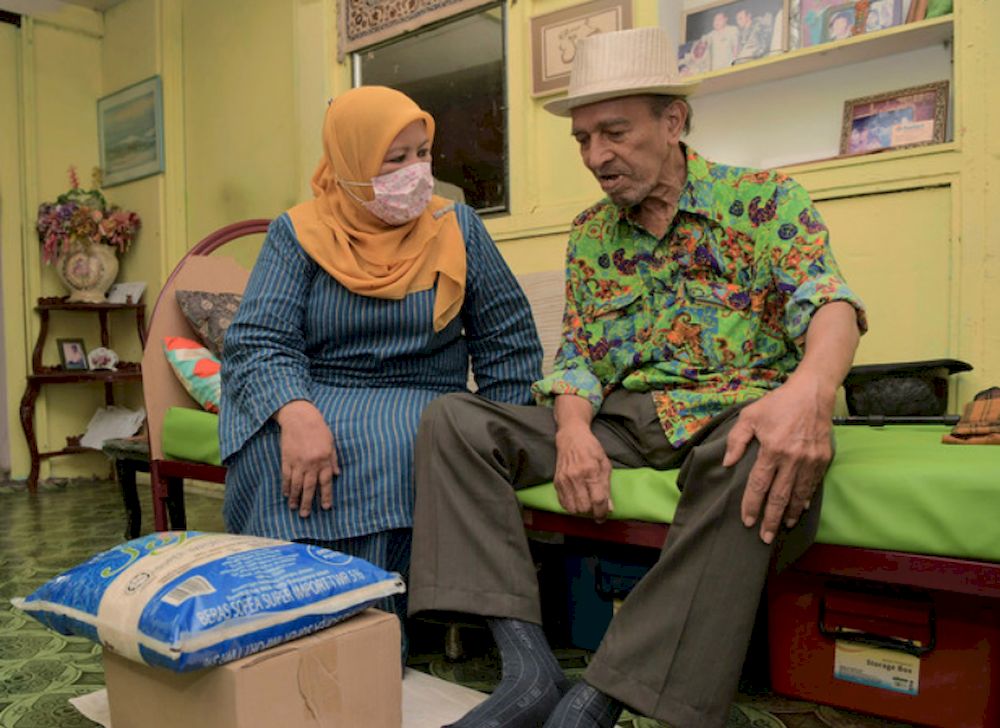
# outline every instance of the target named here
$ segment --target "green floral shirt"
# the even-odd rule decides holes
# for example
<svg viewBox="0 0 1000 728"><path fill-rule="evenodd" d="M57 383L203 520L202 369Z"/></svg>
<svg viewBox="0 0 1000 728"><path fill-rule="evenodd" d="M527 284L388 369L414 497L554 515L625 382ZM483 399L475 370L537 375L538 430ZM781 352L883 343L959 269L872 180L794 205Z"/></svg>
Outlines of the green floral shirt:
<svg viewBox="0 0 1000 728"><path fill-rule="evenodd" d="M621 209L605 198L575 219L567 248L566 305L563 322L563 338L552 373L532 386L537 402L550 405L557 394L572 394L587 398L598 411L606 395L616 387L651 393L668 441L678 448L712 417L735 404L761 397L784 382L801 360L806 331L813 314L821 305L842 299L857 309L859 330L867 329L863 303L846 285L829 247L828 232L804 188L783 174L714 164L687 148L687 180L680 197L678 213L664 238L659 240L633 220L634 209Z"/></svg>

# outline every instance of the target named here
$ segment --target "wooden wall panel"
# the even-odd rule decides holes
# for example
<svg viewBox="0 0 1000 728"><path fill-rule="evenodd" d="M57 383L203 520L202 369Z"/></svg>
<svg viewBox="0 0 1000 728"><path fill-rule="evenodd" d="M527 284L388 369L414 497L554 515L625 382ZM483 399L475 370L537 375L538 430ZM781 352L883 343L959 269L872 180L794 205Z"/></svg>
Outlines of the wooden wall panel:
<svg viewBox="0 0 1000 728"><path fill-rule="evenodd" d="M895 192L828 199L816 204L831 231L831 243L836 257L850 285L864 300L869 312L870 331L862 340L855 362L866 363L931 359L957 355L951 348L951 334L955 319L953 287L957 278L953 269L952 220L952 193L949 185Z"/></svg>

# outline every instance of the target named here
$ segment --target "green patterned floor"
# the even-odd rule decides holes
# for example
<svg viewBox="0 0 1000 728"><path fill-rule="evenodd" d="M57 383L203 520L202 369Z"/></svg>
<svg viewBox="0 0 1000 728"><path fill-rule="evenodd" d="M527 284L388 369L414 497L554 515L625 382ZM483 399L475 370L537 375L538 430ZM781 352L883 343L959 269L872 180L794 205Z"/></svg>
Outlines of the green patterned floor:
<svg viewBox="0 0 1000 728"><path fill-rule="evenodd" d="M42 484L34 497L28 494L23 485L0 485L0 728L71 728L96 726L68 704L69 698L97 690L105 684L99 647L87 640L57 635L9 605L9 598L27 594L48 579L75 564L124 540L124 511L119 489L114 483L80 481ZM222 530L220 499L192 493L187 500L190 527L206 530ZM145 518L144 533L151 530L151 509L147 495L140 490Z"/></svg>
<svg viewBox="0 0 1000 728"><path fill-rule="evenodd" d="M10 606L9 598L26 595L49 578L95 554L123 541L124 513L120 492L114 483L80 481L42 484L37 495L29 495L22 484L0 484L0 728L90 728L96 725L81 715L67 701L102 687L104 680L99 648L85 639L61 637ZM728 728L906 728L900 724L888 723L802 702L774 698L766 695L743 696L732 712ZM411 666L446 679L486 691L492 689L500 670L490 650L470 651L468 659L454 663L432 648L444 642L435 632L440 626L427 623L423 640L413 640L433 647L411 657ZM186 490L188 525L192 530L217 531L223 530L219 492ZM578 676L586 665L587 655L583 650L566 649L557 651L567 675ZM630 728L655 728L662 724L626 714L619 725ZM140 487L145 534L151 530L152 520L147 488Z"/></svg>

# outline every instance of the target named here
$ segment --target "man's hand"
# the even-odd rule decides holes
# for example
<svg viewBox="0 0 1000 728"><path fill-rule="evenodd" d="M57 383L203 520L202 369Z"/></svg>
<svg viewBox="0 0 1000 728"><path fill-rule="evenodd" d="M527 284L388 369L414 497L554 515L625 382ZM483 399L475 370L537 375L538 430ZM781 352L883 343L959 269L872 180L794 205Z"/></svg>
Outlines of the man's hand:
<svg viewBox="0 0 1000 728"><path fill-rule="evenodd" d="M796 370L782 386L742 410L728 437L723 465L728 468L739 460L752 440L757 439L760 445L758 457L750 473L742 502L741 516L746 527L752 527L763 512L760 535L765 544L772 542L783 520L787 527L793 527L808 504L832 457L832 416L836 391L849 370L859 339L857 316L852 305L842 300L824 304L813 316L806 333L804 358Z"/></svg>
<svg viewBox="0 0 1000 728"><path fill-rule="evenodd" d="M282 495L287 498L289 509L298 509L300 517L304 518L310 515L314 498L318 486L320 495L320 505L325 511L332 508L333 476L341 474L334 446L333 436L320 411L310 402L303 400L295 400L282 407L275 416L281 430Z"/></svg>
<svg viewBox="0 0 1000 728"><path fill-rule="evenodd" d="M737 422L729 433L723 465L728 468L740 460L751 440L756 439L760 445L757 459L749 475L742 502L741 516L746 527L754 526L763 509L760 537L766 543L771 543L783 520L787 527L793 526L809 503L833 456L832 439L832 396L821 390L814 380L792 378L779 388L741 411Z"/></svg>
<svg viewBox="0 0 1000 728"><path fill-rule="evenodd" d="M561 395L556 398L555 413L557 428L555 441L557 454L554 478L554 483L560 503L567 512L578 515L589 515L599 523L604 521L613 508L610 496L610 483L611 463L602 446L589 427L593 414L590 403L585 399L571 395Z"/></svg>

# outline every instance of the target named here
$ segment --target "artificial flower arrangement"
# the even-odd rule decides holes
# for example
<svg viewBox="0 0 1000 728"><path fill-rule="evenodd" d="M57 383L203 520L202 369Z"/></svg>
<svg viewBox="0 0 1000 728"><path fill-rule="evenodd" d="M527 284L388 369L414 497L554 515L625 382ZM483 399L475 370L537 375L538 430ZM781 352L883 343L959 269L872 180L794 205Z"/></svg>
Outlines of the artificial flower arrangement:
<svg viewBox="0 0 1000 728"><path fill-rule="evenodd" d="M45 263L53 264L75 240L86 246L99 243L113 247L120 253L126 252L134 241L141 226L141 220L136 213L123 210L116 205L110 205L100 191L100 171L95 167L92 177L92 188L86 191L80 187L76 169L72 166L68 169L71 189L58 197L54 203L42 203L39 208L36 227L42 247L42 257Z"/></svg>

